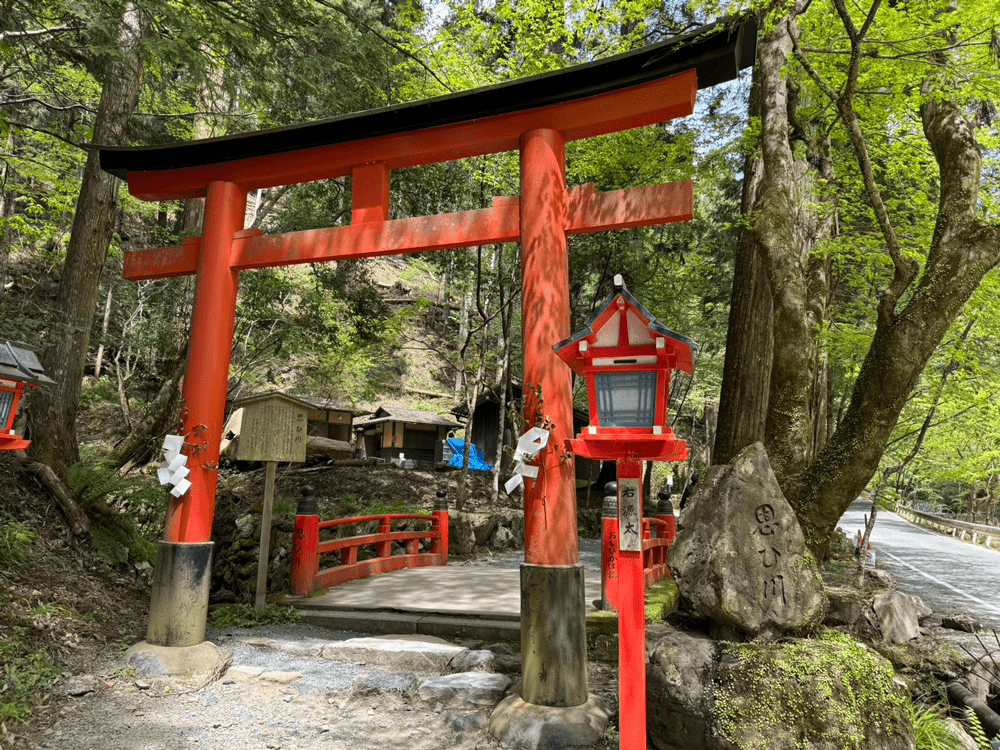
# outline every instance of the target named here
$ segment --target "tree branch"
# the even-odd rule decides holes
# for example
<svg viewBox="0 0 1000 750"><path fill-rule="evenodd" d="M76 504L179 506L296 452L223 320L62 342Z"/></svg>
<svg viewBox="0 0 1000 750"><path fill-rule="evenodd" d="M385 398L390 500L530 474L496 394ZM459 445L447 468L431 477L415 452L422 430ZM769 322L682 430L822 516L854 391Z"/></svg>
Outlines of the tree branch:
<svg viewBox="0 0 1000 750"><path fill-rule="evenodd" d="M455 90L421 59L411 52L385 36L363 20L359 18L343 7L323 0L317 0L318 3L345 16L347 19L373 34L386 44L424 68L431 76L449 92L453 93Z"/></svg>
<svg viewBox="0 0 1000 750"><path fill-rule="evenodd" d="M20 31L8 31L0 32L0 43L11 39L22 39L53 34L58 34L66 31L79 30L80 27L71 25L63 25L46 28Z"/></svg>
<svg viewBox="0 0 1000 750"><path fill-rule="evenodd" d="M792 40L792 51L797 61L836 107L845 125L861 171L864 185L883 236L888 254L893 262L894 275L890 284L883 292L878 305L878 326L883 327L891 325L895 317L895 307L901 295L912 284L919 271L919 263L914 259L905 257L875 179L867 144L855 111L852 99L859 71L860 50L861 38L855 36L861 32L853 31L853 25L848 16L845 25L852 37L852 58L843 92L838 94L811 64L799 45L791 23L789 29ZM868 30L880 0L876 0L871 12L862 29ZM844 0L835 0L839 10Z"/></svg>

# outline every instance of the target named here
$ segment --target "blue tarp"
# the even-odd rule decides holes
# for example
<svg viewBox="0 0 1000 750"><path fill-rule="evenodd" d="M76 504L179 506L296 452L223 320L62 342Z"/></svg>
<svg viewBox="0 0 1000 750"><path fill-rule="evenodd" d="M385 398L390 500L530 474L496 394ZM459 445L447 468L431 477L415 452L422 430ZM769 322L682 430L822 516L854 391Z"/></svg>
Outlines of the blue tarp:
<svg viewBox="0 0 1000 750"><path fill-rule="evenodd" d="M454 467L462 467L465 445L464 440L455 438L448 438L446 441L452 453L447 464ZM483 471L492 471L493 467L485 462L482 451L472 443L470 450L469 468L474 470Z"/></svg>

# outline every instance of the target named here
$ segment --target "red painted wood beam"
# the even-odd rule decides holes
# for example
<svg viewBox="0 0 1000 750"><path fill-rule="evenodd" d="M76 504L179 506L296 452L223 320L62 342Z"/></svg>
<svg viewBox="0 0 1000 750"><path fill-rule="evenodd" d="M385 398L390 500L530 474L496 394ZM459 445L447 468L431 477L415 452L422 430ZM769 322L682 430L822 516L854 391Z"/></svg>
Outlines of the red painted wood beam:
<svg viewBox="0 0 1000 750"><path fill-rule="evenodd" d="M129 192L140 199L156 201L202 197L211 181L232 181L244 191L339 177L351 174L355 165L383 162L389 170L519 149L520 135L534 129L543 128L559 131L570 141L664 122L693 113L698 77L693 69L670 77L582 99L459 123L361 140L180 169L127 173Z"/></svg>
<svg viewBox="0 0 1000 750"><path fill-rule="evenodd" d="M244 230L235 234L232 255L233 268L240 270L395 254L404 254L516 241L520 238L519 197L494 198L494 208L433 216L354 224L349 226L263 236L260 230ZM691 220L693 213L693 190L691 181L680 182L597 193L590 184L566 192L567 215L564 229L567 234L589 233ZM182 246L126 253L123 276L132 281L193 274L197 268L201 239L191 236Z"/></svg>
<svg viewBox="0 0 1000 750"><path fill-rule="evenodd" d="M205 209L203 236L204 252L199 252L187 365L183 385L182 431L191 487L185 495L170 500L164 538L167 542L200 543L211 541L218 474L219 451L225 411L225 398L229 373L239 275L232 267L230 260L235 236L241 233L245 215L246 195L231 183L219 182L210 186Z"/></svg>
<svg viewBox="0 0 1000 750"><path fill-rule="evenodd" d="M352 172L352 225L370 222L381 222L388 219L389 201L390 170L383 162L353 167Z"/></svg>

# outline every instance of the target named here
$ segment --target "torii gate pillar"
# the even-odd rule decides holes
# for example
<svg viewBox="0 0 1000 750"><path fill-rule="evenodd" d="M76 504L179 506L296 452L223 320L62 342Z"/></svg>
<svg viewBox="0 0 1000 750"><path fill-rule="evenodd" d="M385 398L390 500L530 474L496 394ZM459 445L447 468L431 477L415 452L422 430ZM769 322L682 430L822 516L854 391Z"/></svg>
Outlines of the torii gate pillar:
<svg viewBox="0 0 1000 750"><path fill-rule="evenodd" d="M197 269L192 319L182 394L184 406L181 429L189 462L191 488L186 498L171 498L163 540L158 545L146 642L154 646L192 647L205 641L211 572L212 534L220 447L231 354L239 276L231 261L234 234L243 228L247 193L231 182L217 181L208 184L201 247Z"/></svg>
<svg viewBox="0 0 1000 750"><path fill-rule="evenodd" d="M526 480L524 502L525 534L525 561L521 568L522 699L530 704L558 707L582 706L587 700L584 570L578 559L574 458L563 449L566 439L573 436L571 373L552 350L553 344L568 338L570 331L568 257L565 224L565 139L559 131L541 128L525 133L520 140L520 216L522 267L522 313L524 384L524 416L526 427L545 426L551 431L547 446L535 462L541 468L537 480Z"/></svg>

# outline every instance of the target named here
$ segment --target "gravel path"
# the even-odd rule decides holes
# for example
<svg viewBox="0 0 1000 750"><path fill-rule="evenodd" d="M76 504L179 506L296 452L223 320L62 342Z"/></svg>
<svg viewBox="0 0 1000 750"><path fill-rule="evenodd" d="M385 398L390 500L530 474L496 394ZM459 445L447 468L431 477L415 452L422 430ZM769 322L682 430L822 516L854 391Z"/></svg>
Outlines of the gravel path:
<svg viewBox="0 0 1000 750"><path fill-rule="evenodd" d="M360 750L366 748L421 750L469 750L499 747L484 734L490 708L468 705L445 706L421 702L416 687L427 674L393 671L350 663L337 663L318 658L302 658L245 644L240 637L310 640L344 640L361 634L325 630L304 624L247 630L209 631L209 639L233 655L230 668L220 677L203 686L184 682L137 678L121 668L121 661L107 663L102 674L68 679L56 689L58 706L51 724L18 741L17 747L63 750L178 750L183 749L240 750L276 749L287 750ZM87 691L74 697L65 691Z"/></svg>
<svg viewBox="0 0 1000 750"><path fill-rule="evenodd" d="M208 630L208 639L230 656L227 666L216 674L167 679L145 678L124 667L123 656L95 666L91 675L64 675L54 688L52 702L23 731L12 747L39 750L316 750L487 750L501 747L486 735L490 713L501 695L486 705L462 698L422 699L421 681L442 674L442 670L427 672L301 656L303 649L365 635L298 624L245 629ZM617 705L617 671L607 664L589 663L590 691L601 696L611 707ZM486 644L496 655L496 671L506 673L512 682L507 692L518 689L519 660L507 644ZM609 730L605 747L617 748L617 733ZM484 649L481 642L458 642L469 649ZM280 648L261 646L262 639L274 639ZM509 561L492 558L501 565Z"/></svg>

